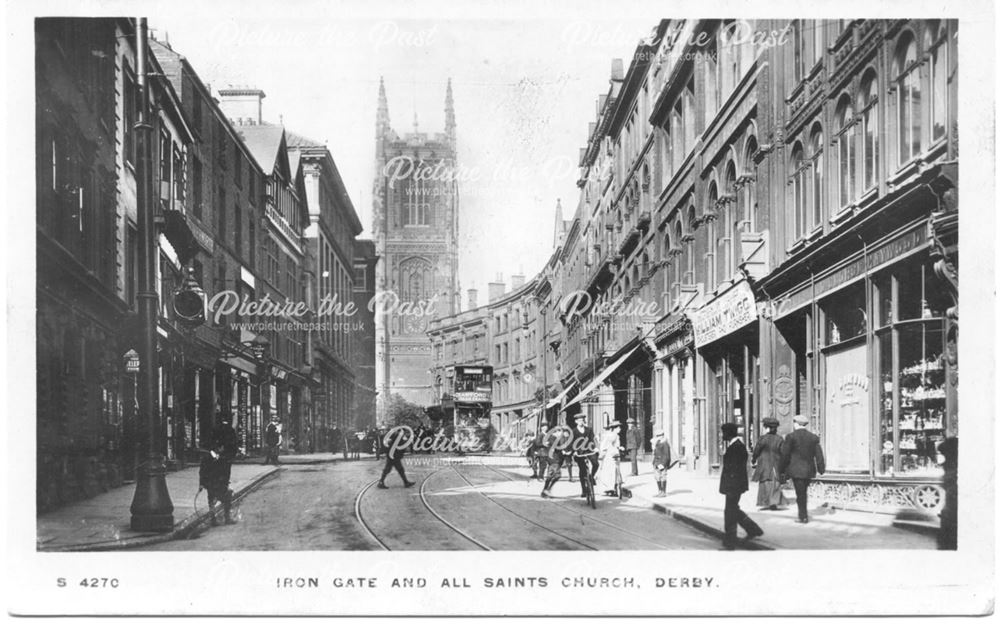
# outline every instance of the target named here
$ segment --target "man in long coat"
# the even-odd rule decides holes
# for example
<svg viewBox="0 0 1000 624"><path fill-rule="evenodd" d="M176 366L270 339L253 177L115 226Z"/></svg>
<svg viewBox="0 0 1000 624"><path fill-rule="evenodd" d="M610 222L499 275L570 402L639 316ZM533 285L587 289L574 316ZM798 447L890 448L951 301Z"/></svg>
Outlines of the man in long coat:
<svg viewBox="0 0 1000 624"><path fill-rule="evenodd" d="M743 442L737 435L738 429L735 423L728 422L721 425L722 438L726 445L723 460L719 492L725 495L724 524L725 536L723 542L724 549L733 551L736 547L737 524L747 532L747 540L763 535L763 530L739 508L740 496L749 489L749 481L747 472L748 452Z"/></svg>
<svg viewBox="0 0 1000 624"><path fill-rule="evenodd" d="M806 428L810 420L804 415L796 415L793 419L794 431L786 436L782 445L782 460L780 472L786 477L791 478L795 489L799 523L808 523L807 493L810 482L816 475L825 473L825 460L818 436Z"/></svg>
<svg viewBox="0 0 1000 624"><path fill-rule="evenodd" d="M626 447L631 465L631 476L638 476L638 455L642 441L640 432L637 426L637 422L633 417L627 420L628 427L626 434Z"/></svg>

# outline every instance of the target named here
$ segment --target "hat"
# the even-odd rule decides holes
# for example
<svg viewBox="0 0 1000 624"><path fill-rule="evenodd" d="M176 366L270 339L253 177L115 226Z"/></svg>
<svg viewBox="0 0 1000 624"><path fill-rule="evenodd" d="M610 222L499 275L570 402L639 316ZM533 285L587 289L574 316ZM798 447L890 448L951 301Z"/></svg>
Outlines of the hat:
<svg viewBox="0 0 1000 624"><path fill-rule="evenodd" d="M627 424L637 424L637 422L635 418L630 418L627 420Z"/></svg>
<svg viewBox="0 0 1000 624"><path fill-rule="evenodd" d="M721 430L723 434L729 434L734 436L738 433L738 428L736 424L731 422L721 423Z"/></svg>
<svg viewBox="0 0 1000 624"><path fill-rule="evenodd" d="M576 414L572 417L575 419L587 418L587 415L582 412Z"/></svg>
<svg viewBox="0 0 1000 624"><path fill-rule="evenodd" d="M793 417L793 422L797 424L805 425L809 425L809 417L799 414L798 414Z"/></svg>
<svg viewBox="0 0 1000 624"><path fill-rule="evenodd" d="M612 421L604 428L608 430L615 428L619 428L622 424L618 421Z"/></svg>
<svg viewBox="0 0 1000 624"><path fill-rule="evenodd" d="M771 417L763 418L762 425L765 427L776 427L780 425L779 421L775 418Z"/></svg>
<svg viewBox="0 0 1000 624"><path fill-rule="evenodd" d="M664 431L661 429L659 429L654 432L654 437L658 437L664 435Z"/></svg>

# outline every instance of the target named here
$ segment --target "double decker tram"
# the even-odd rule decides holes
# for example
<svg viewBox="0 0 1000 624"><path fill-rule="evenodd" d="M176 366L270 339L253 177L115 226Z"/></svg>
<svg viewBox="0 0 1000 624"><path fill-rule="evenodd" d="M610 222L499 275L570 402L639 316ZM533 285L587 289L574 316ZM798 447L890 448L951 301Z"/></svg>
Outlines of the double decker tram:
<svg viewBox="0 0 1000 624"><path fill-rule="evenodd" d="M475 366L454 366L452 399L453 403L453 438L458 448L466 452L489 452L493 443L490 414L492 403L493 367L479 365Z"/></svg>

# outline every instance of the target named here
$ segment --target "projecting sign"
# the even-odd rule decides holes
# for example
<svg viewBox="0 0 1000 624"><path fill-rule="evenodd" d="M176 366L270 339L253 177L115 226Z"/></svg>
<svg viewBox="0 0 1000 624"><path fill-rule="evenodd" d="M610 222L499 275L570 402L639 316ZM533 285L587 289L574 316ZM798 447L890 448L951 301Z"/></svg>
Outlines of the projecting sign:
<svg viewBox="0 0 1000 624"><path fill-rule="evenodd" d="M753 295L749 284L745 281L741 281L726 292L704 306L695 313L690 314L694 331L695 346L699 348L731 333L755 321L757 317L757 313Z"/></svg>

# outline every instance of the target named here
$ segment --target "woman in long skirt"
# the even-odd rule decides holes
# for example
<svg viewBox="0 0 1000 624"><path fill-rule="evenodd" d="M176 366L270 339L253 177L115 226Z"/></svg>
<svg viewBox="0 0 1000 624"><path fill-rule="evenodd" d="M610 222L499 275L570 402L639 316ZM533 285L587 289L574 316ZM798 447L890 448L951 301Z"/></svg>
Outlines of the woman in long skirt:
<svg viewBox="0 0 1000 624"><path fill-rule="evenodd" d="M616 496L616 467L615 458L620 456L620 442L619 433L620 423L612 421L606 428L600 442L599 455L599 466L596 476L597 486L595 491L610 496Z"/></svg>
<svg viewBox="0 0 1000 624"><path fill-rule="evenodd" d="M754 448L752 457L755 465L752 480L758 482L757 506L764 509L775 510L788 504L782 492L779 471L781 453L782 437L777 434L778 421L774 418L764 418L763 424L767 431L758 441Z"/></svg>

